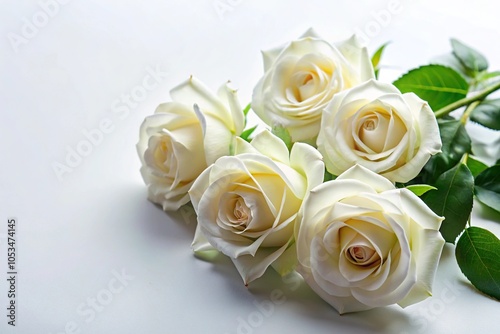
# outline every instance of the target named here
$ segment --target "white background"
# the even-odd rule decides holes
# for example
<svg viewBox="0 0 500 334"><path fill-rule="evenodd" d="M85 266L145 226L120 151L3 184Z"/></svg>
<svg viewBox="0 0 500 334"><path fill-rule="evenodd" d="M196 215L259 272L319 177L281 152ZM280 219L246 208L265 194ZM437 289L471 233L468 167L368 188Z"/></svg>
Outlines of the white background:
<svg viewBox="0 0 500 334"><path fill-rule="evenodd" d="M400 13L387 16L375 13L389 9L389 1L298 1L230 0L154 1L71 1L50 7L53 16L45 20L39 1L2 0L0 16L0 164L0 333L346 333L471 333L490 332L497 327L499 304L475 291L461 274L456 264L453 245L446 245L435 282L434 297L403 310L396 306L341 316L306 287L284 282L272 271L246 288L229 260L221 256L212 263L198 259L191 254L190 245L195 225L188 212L167 214L146 200L146 190L139 173L139 161L135 150L140 122L161 102L169 100L168 90L193 74L214 90L229 78L239 90L242 104L250 102L252 88L262 74L261 50L276 46L299 36L311 26L330 41L346 38L354 32L370 31L366 39L371 52L384 42L391 41L383 61L382 79L392 80L407 69L426 63L433 57L450 51L449 38L456 37L483 51L490 61L492 69L500 69L500 27L497 8L492 8L491 1L398 1ZM18 218L18 271L17 327L6 326L7 285L5 277L6 249L6 225L8 216ZM53 166L56 162L66 164L67 155L86 139L83 132L99 128L101 122L107 119L112 126L72 170L58 177ZM473 224L486 227L500 236L500 216L475 204ZM128 106L120 99L138 91L151 70L160 72L155 88ZM271 293L276 288L283 294L284 304L269 306ZM89 302L96 298L103 302L93 318ZM486 141L494 137L482 130L477 140ZM117 272L129 275L123 284L114 278ZM500 158L498 150L490 150L490 159ZM39 26L30 31L27 27L34 19ZM14 34L23 39L19 44L13 43Z"/></svg>

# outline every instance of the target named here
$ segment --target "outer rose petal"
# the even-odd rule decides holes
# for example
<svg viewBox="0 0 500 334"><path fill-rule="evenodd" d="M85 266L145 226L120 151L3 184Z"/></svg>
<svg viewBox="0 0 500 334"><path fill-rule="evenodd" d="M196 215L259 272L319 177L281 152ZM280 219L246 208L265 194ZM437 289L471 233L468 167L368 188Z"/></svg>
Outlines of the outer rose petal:
<svg viewBox="0 0 500 334"><path fill-rule="evenodd" d="M229 124L229 128L233 134L239 134L244 131L245 121L245 117L243 113L243 109L241 105L237 96L237 90L233 88L229 81L225 85L221 86L218 92L219 98L227 104L231 113L232 123L234 124L234 128Z"/></svg>
<svg viewBox="0 0 500 334"><path fill-rule="evenodd" d="M344 56L349 62L353 68L358 69L361 81L365 81L371 79L375 79L375 75L373 70L373 66L367 48L362 46L362 44L357 36L353 35L347 40L336 43L336 45Z"/></svg>
<svg viewBox="0 0 500 334"><path fill-rule="evenodd" d="M172 89L170 93L173 99L185 104L198 105L195 109L197 115L203 127L204 139L204 143L207 165L211 164L219 157L230 154L230 148L234 143L234 137L240 134L243 129L244 117L243 112L236 97L236 91L228 86L227 84L221 88L223 100L229 104L229 109L222 103L221 99L209 91L206 86L194 77L190 77L189 79Z"/></svg>
<svg viewBox="0 0 500 334"><path fill-rule="evenodd" d="M281 256L285 251L290 244L291 240L290 240L282 246L276 250L269 248L261 248L254 256L246 255L241 256L236 258L231 258L241 276L245 284L247 284L262 276L267 268Z"/></svg>
<svg viewBox="0 0 500 334"><path fill-rule="evenodd" d="M195 231L195 235L191 246L193 250L196 254L198 252L211 251L215 250L215 249L208 241L204 235L200 227L198 226L197 226Z"/></svg>
<svg viewBox="0 0 500 334"><path fill-rule="evenodd" d="M221 101L220 101L216 95L211 92L203 83L194 77L191 76L190 78L172 89L170 92L173 100L186 105L191 106L196 103L203 110L205 114L219 119L223 124L229 120L232 120L232 116ZM230 130L234 130L234 125L228 124L230 126Z"/></svg>
<svg viewBox="0 0 500 334"><path fill-rule="evenodd" d="M233 144L233 139L234 137L230 130L220 121L220 119L205 115L200 109L196 103L194 109L203 127L205 153L207 166L213 163L220 157L230 155L230 149Z"/></svg>
<svg viewBox="0 0 500 334"><path fill-rule="evenodd" d="M325 169L322 157L320 153L310 145L301 143L295 143L292 147L290 154L290 163L292 167L306 177L308 181L307 187L307 191L309 191L314 187L322 183L324 178L324 171Z"/></svg>
<svg viewBox="0 0 500 334"><path fill-rule="evenodd" d="M368 185L373 188L376 192L380 192L392 189L394 189L394 185L384 177L375 174L368 169L364 167L359 165L355 165L337 177L337 180L352 179L360 181Z"/></svg>
<svg viewBox="0 0 500 334"><path fill-rule="evenodd" d="M421 228L413 229L410 234L410 239L413 246L413 250L416 260L416 268L419 279L417 283L406 297L397 304L403 307L419 302L432 294L432 284L437 270L438 262L434 259L439 259L445 242L439 230L443 217L438 217L413 193L406 189L401 189L400 196L401 205L403 209Z"/></svg>
<svg viewBox="0 0 500 334"><path fill-rule="evenodd" d="M319 34L312 28L312 27L308 29L300 38L304 38L309 37L320 39L321 38Z"/></svg>
<svg viewBox="0 0 500 334"><path fill-rule="evenodd" d="M256 135L251 142L251 145L255 148L261 153L271 158L272 160L281 162L285 164L290 164L289 158L289 154L288 149L283 141L277 137L267 130L265 130Z"/></svg>

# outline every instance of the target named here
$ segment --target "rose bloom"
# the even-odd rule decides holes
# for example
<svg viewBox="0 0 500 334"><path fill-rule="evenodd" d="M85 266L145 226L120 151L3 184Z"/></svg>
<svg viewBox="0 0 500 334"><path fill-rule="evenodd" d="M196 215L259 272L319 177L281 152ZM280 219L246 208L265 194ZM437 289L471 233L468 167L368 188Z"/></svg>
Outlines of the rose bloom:
<svg viewBox="0 0 500 334"><path fill-rule="evenodd" d="M293 142L300 141L306 141L313 144L318 134L320 126L322 111L331 100L336 93L355 86L369 79L374 78L374 72L367 49L361 46L356 36L333 45L322 39L310 28L300 39L291 42L284 46L263 52L264 64L264 75L254 89L251 107L261 119L269 125L283 127L288 130Z"/></svg>
<svg viewBox="0 0 500 334"><path fill-rule="evenodd" d="M302 206L300 223L296 226L297 239L296 243L298 260L300 264L297 269L312 289L341 313L353 312L396 303L403 307L419 302L431 295L433 281L444 242L439 230L443 218L437 216L414 194L407 189L396 189L389 180L357 164L334 180L324 183L312 190Z"/></svg>
<svg viewBox="0 0 500 334"><path fill-rule="evenodd" d="M321 124L321 128L317 141L318 148L324 157L327 170L334 175L338 175L354 165L359 164L385 177L394 182L407 182L416 177L431 156L439 152L441 148L441 141L438 125L433 112L427 103L413 93L401 94L395 86L377 81L371 80L354 88L337 94L325 110Z"/></svg>
<svg viewBox="0 0 500 334"><path fill-rule="evenodd" d="M231 258L240 274L246 284L260 277L271 264L279 272L283 274L292 270L296 262L295 249L292 245L294 240L294 224L303 199L309 190L323 181L324 167L321 156L317 150L308 144L296 143L289 152L283 141L273 135L267 130L255 136L250 145L239 137L237 142L235 156L222 157L200 175L193 185L189 192L193 206L197 214L198 224L192 248L197 252L215 248Z"/></svg>
<svg viewBox="0 0 500 334"><path fill-rule="evenodd" d="M176 210L189 201L188 191L194 181L205 168L219 157L230 154L230 148L235 142L235 137L242 132L244 125L244 115L236 96L236 91L227 84L222 86L217 96L210 92L200 81L192 77L171 90L170 94L173 101L159 105L154 114L146 117L140 128L140 138L137 146L137 150L142 163L141 172L144 181L148 187L148 198L153 202L161 205L164 210Z"/></svg>

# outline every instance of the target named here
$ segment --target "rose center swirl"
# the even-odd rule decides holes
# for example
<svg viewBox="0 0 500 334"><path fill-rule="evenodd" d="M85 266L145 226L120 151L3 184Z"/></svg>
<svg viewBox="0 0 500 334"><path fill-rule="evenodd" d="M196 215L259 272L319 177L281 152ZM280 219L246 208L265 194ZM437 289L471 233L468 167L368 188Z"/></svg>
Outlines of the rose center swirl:
<svg viewBox="0 0 500 334"><path fill-rule="evenodd" d="M171 146L171 143L168 138L162 136L162 137L151 138L157 141L157 144L152 146L156 146L153 152L152 156L154 161L154 165L158 168L164 172L168 174L172 168L176 169L175 168L174 152Z"/></svg>
<svg viewBox="0 0 500 334"><path fill-rule="evenodd" d="M356 245L348 248L346 252L346 256L349 261L354 264L364 265L366 264L370 264L369 262L375 254L376 253L374 249L366 246L362 246Z"/></svg>
<svg viewBox="0 0 500 334"><path fill-rule="evenodd" d="M235 196L230 199L225 211L225 218L221 220L226 227L224 228L232 229L237 231L241 231L245 230L252 219L251 211L241 196Z"/></svg>
<svg viewBox="0 0 500 334"><path fill-rule="evenodd" d="M377 126L377 121L373 119L369 119L364 122L363 127L366 130L370 130L368 131L374 130Z"/></svg>
<svg viewBox="0 0 500 334"><path fill-rule="evenodd" d="M234 209L234 216L238 222L240 222L244 223L248 222L249 216L249 209L244 202L241 197L236 200L236 201Z"/></svg>
<svg viewBox="0 0 500 334"><path fill-rule="evenodd" d="M299 103L309 98L315 94L315 79L312 73L303 71L296 73L292 76L292 80L293 95L295 100Z"/></svg>

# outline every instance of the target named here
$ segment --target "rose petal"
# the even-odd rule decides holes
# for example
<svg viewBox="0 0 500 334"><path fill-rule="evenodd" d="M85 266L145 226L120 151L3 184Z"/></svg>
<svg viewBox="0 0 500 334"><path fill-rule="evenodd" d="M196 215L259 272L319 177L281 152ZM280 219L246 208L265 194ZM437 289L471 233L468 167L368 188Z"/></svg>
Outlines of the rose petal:
<svg viewBox="0 0 500 334"><path fill-rule="evenodd" d="M249 153L258 154L258 150L253 147L250 143L240 137L235 137L234 155L237 155L245 153Z"/></svg>
<svg viewBox="0 0 500 334"><path fill-rule="evenodd" d="M268 130L264 130L258 134L252 139L251 144L259 152L276 161L278 161L288 165L290 164L289 157L289 153L287 148L285 144L281 139L274 135Z"/></svg>
<svg viewBox="0 0 500 334"><path fill-rule="evenodd" d="M357 69L359 76L360 81L365 81L371 79L375 79L374 71L368 51L367 47L363 47L357 35L352 35L349 39L336 43L337 47L350 64L352 68Z"/></svg>
<svg viewBox="0 0 500 334"><path fill-rule="evenodd" d="M221 123L226 125L231 131L235 130L232 122L232 116L220 100L200 81L192 76L190 78L172 89L170 92L172 99L187 106L192 106L194 103L198 105L205 115L218 119Z"/></svg>
<svg viewBox="0 0 500 334"><path fill-rule="evenodd" d="M237 90L232 87L229 81L219 88L218 94L219 98L229 106L229 110L231 113L231 118L234 128L232 126L228 128L233 131L233 134L238 135L243 131L245 124L245 117L241 105L237 96Z"/></svg>
<svg viewBox="0 0 500 334"><path fill-rule="evenodd" d="M360 165L355 165L347 170L336 178L338 179L336 180L354 179L364 183L368 185L378 192L381 192L392 189L395 189L395 186L390 181L383 177Z"/></svg>
<svg viewBox="0 0 500 334"><path fill-rule="evenodd" d="M324 165L321 153L309 145L302 143L295 143L292 148L290 154L290 166L303 175L307 182L307 191L322 183L324 178Z"/></svg>
<svg viewBox="0 0 500 334"><path fill-rule="evenodd" d="M291 239L282 246L278 248L262 248L257 251L253 256L249 255L243 255L235 258L231 258L240 275L243 279L244 283L247 284L262 276L268 267L277 259L284 253L291 241Z"/></svg>
<svg viewBox="0 0 500 334"><path fill-rule="evenodd" d="M399 301L398 303L401 307L405 307L421 301L432 295L432 287L443 246L445 242L441 234L438 230L418 229L418 232L412 236L412 251L416 265L416 271L417 281L406 297Z"/></svg>
<svg viewBox="0 0 500 334"><path fill-rule="evenodd" d="M193 241L191 245L192 248L195 253L198 252L211 251L216 250L208 241L201 230L199 226L198 225L195 231L195 235Z"/></svg>

